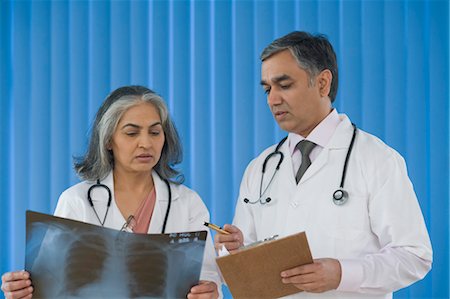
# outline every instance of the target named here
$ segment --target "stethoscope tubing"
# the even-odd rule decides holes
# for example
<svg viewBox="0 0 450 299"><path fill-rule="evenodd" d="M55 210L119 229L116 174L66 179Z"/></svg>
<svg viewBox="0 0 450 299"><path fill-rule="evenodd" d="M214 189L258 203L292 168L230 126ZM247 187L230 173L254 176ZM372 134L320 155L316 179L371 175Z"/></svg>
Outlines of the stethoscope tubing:
<svg viewBox="0 0 450 299"><path fill-rule="evenodd" d="M102 227L103 227L107 217L112 200L112 194L110 188L104 184L101 183L99 179L98 178L95 184L94 184L88 189L87 196L88 201L94 212L98 220ZM104 217L102 222L95 208L91 195L92 190L96 188L103 188L107 190L108 194L108 199L107 208ZM167 179L162 180L166 183L168 190L168 204L165 215L161 233L164 234L168 220L168 218L171 206L172 198L170 183Z"/></svg>
<svg viewBox="0 0 450 299"><path fill-rule="evenodd" d="M255 204L259 202L261 204L266 204L270 202L271 198L269 197L264 200L264 202L262 198L272 183L276 174L277 173L284 158L284 154L280 150L281 147L287 139L287 135L279 142L274 151L267 156L264 161L262 166L259 193L259 197L256 201L251 201L247 198L244 198L244 203L251 204ZM348 197L348 193L344 189L344 184L346 176L348 164L356 137L358 129L354 123L352 123L353 131L352 137L349 146L344 163L340 185L338 189L333 193L333 202L338 206L343 204L347 201ZM269 160L277 155L281 156L275 168L271 178L266 186L263 191L263 185L264 177L267 165ZM335 195L339 193L343 195L338 197Z"/></svg>

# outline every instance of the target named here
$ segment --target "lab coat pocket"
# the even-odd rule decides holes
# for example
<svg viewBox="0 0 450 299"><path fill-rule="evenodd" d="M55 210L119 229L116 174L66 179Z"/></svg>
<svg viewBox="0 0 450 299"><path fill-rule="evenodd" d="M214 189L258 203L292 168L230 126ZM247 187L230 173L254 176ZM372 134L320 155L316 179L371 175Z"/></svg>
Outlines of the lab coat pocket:
<svg viewBox="0 0 450 299"><path fill-rule="evenodd" d="M350 194L348 201L343 205L336 205L331 203L323 207L322 211L319 213L322 220L319 222L322 232L329 237L339 240L353 241L362 237L367 231L369 227L369 220L366 197L362 195Z"/></svg>

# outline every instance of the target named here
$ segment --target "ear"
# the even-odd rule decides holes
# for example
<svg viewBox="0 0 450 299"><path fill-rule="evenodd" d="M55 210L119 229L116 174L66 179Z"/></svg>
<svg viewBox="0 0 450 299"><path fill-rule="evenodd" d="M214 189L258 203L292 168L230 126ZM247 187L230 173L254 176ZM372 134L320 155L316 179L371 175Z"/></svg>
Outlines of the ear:
<svg viewBox="0 0 450 299"><path fill-rule="evenodd" d="M317 80L316 82L318 83L319 91L321 97L326 97L329 95L331 87L332 78L332 74L330 70L326 69L325 69L317 76Z"/></svg>

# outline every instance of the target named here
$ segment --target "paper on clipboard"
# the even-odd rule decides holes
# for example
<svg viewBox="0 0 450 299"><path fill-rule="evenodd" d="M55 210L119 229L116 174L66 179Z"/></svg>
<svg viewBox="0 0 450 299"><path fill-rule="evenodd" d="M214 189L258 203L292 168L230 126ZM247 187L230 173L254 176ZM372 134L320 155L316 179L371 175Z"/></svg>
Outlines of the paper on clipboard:
<svg viewBox="0 0 450 299"><path fill-rule="evenodd" d="M285 270L301 265L313 262L305 232L301 232L284 238L263 243L259 245L242 250L230 255L216 258L216 261L227 284L234 298L276 298L296 293L301 291L292 285L282 283L280 273Z"/></svg>

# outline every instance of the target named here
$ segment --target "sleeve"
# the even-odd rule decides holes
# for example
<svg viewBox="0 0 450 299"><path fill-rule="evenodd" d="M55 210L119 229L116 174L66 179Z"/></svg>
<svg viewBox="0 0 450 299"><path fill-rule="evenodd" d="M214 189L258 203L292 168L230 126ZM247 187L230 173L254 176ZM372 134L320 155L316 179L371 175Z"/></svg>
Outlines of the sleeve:
<svg viewBox="0 0 450 299"><path fill-rule="evenodd" d="M345 291L376 294L389 293L405 287L423 278L431 268L432 260L432 248L421 210L411 183L407 174L405 162L401 156L392 150L390 157L378 162L372 168L368 165L367 178L369 193L369 214L372 231L377 237L381 250L374 254L368 254L360 259L346 259L340 260L342 271L342 277L338 291Z"/></svg>
<svg viewBox="0 0 450 299"><path fill-rule="evenodd" d="M222 289L222 281L215 261L216 253L214 248L210 231L208 231L203 259L203 264L200 276L200 280L211 281L215 282L218 288L219 298L223 298ZM210 216L208 211L205 205L198 195L194 191L192 204L190 208L191 214L189 221L190 221L190 225L193 230L205 230L206 228L203 224L205 221L210 222Z"/></svg>

